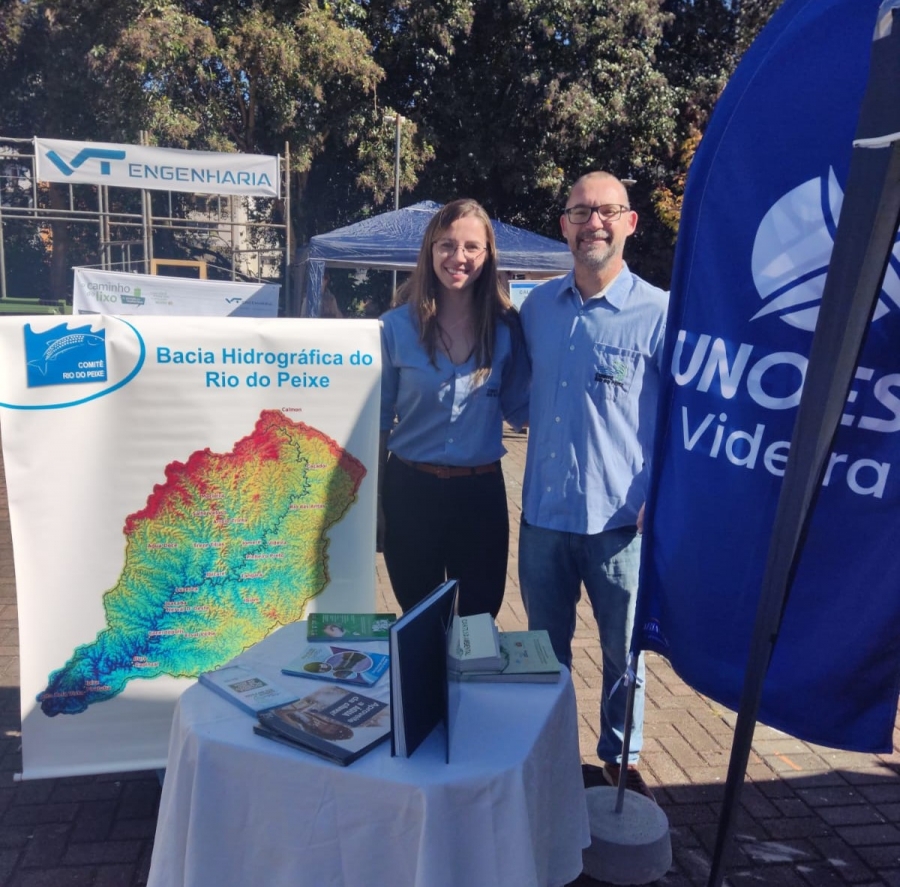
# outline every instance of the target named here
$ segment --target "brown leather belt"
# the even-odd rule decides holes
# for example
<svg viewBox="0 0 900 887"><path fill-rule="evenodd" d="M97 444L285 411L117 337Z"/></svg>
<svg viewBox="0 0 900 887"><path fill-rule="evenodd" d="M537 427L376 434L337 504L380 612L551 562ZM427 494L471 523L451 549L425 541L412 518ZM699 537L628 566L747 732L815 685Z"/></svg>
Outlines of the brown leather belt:
<svg viewBox="0 0 900 887"><path fill-rule="evenodd" d="M411 461L393 454L402 463L419 471L444 479L458 477L481 475L500 471L500 461L478 466L447 466Z"/></svg>

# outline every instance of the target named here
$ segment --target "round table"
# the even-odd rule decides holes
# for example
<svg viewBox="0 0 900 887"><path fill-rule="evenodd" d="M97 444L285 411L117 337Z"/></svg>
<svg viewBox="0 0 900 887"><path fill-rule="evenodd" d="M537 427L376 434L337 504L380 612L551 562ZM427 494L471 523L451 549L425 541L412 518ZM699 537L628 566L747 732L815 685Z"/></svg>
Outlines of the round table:
<svg viewBox="0 0 900 887"><path fill-rule="evenodd" d="M580 763L575 693L565 669L558 683L461 683L451 735L451 763L445 762L446 734L440 725L410 758L391 757L389 739L346 768L254 735L254 718L199 684L188 689L179 700L173 723L148 887L155 887L367 887L563 887L582 872L582 849L591 843ZM284 627L234 661L252 666L282 686L296 688L298 697L321 687L323 682L281 675L279 667L297 655L305 639L305 622ZM387 700L389 692L387 675L365 694ZM357 648L387 651L387 644L359 644Z"/></svg>

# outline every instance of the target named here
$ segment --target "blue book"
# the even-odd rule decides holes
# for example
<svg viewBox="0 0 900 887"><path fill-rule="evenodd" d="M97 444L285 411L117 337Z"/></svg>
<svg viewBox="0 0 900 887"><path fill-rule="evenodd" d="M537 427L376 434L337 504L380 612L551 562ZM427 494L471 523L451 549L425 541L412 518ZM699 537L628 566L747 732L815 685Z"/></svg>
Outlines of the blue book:
<svg viewBox="0 0 900 887"><path fill-rule="evenodd" d="M390 689L392 724L392 756L409 757L440 723L445 723L447 734L447 759L449 763L450 719L453 707L448 686L448 663L450 631L456 608L457 580L449 580L436 588L422 601L403 614L390 628L390 644L391 666Z"/></svg>
<svg viewBox="0 0 900 887"><path fill-rule="evenodd" d="M289 675L319 679L357 686L371 687L388 671L390 660L389 655L368 651L362 651L332 644L308 644L297 657L282 668L282 672Z"/></svg>

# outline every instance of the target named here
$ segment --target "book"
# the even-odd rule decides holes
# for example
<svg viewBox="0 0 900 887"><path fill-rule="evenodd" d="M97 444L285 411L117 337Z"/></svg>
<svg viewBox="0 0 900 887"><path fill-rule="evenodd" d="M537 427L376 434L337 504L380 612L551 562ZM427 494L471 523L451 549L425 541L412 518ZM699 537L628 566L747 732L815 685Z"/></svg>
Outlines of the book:
<svg viewBox="0 0 900 887"><path fill-rule="evenodd" d="M390 707L388 703L364 695L353 689L333 685L325 687L295 701L259 712L259 723L253 730L263 736L319 756L344 766L353 762L386 739L391 731Z"/></svg>
<svg viewBox="0 0 900 887"><path fill-rule="evenodd" d="M250 714L254 715L269 708L291 702L298 698L298 694L275 684L255 671L240 665L227 665L210 672L202 673L198 679L200 683Z"/></svg>
<svg viewBox="0 0 900 887"><path fill-rule="evenodd" d="M504 663L501 653L498 630L490 612L466 616L454 616L451 631L449 664L452 670L459 672L476 671L495 671L501 669Z"/></svg>
<svg viewBox="0 0 900 887"><path fill-rule="evenodd" d="M396 615L392 613L358 614L341 613L311 613L307 620L307 638L308 642L363 641L388 640L388 628L396 619Z"/></svg>
<svg viewBox="0 0 900 887"><path fill-rule="evenodd" d="M390 628L390 691L392 722L392 756L409 757L440 722L447 726L447 757L449 761L449 698L447 675L449 634L455 609L458 584L457 580L450 580L440 585L419 603L404 613Z"/></svg>
<svg viewBox="0 0 900 887"><path fill-rule="evenodd" d="M561 672L561 666L553 650L547 630L530 630L532 631L499 632L499 640L503 665L499 670L488 670L473 672L461 672L458 676L460 680L478 682L541 682L552 683L557 681Z"/></svg>
<svg viewBox="0 0 900 887"><path fill-rule="evenodd" d="M390 659L387 654L365 651L360 651L332 644L308 644L297 657L281 668L282 672L289 675L319 679L366 687L371 687L388 671Z"/></svg>

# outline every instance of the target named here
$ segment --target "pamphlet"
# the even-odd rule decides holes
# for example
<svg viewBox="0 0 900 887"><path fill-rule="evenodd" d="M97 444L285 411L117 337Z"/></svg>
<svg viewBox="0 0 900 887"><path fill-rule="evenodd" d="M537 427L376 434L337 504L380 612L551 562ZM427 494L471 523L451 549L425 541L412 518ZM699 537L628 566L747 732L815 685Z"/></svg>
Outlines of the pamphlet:
<svg viewBox="0 0 900 887"><path fill-rule="evenodd" d="M308 642L365 641L388 640L389 627L396 619L396 615L392 613L358 614L342 613L311 613L307 620L307 638Z"/></svg>
<svg viewBox="0 0 900 887"><path fill-rule="evenodd" d="M337 686L328 686L293 702L260 712L259 724L253 728L259 734L328 759L342 765L346 765L357 759L387 738L391 730L390 706L386 703L364 695L354 690Z"/></svg>
<svg viewBox="0 0 900 887"><path fill-rule="evenodd" d="M361 651L331 644L308 644L297 657L282 668L282 672L289 675L319 679L359 686L371 687L388 671L390 660L389 655L368 651Z"/></svg>
<svg viewBox="0 0 900 887"><path fill-rule="evenodd" d="M265 709L294 701L299 695L272 683L269 679L246 667L239 665L227 665L218 669L199 675L199 682L248 713L254 715Z"/></svg>

